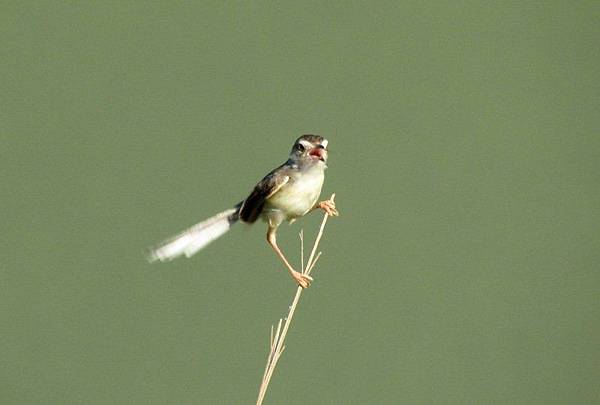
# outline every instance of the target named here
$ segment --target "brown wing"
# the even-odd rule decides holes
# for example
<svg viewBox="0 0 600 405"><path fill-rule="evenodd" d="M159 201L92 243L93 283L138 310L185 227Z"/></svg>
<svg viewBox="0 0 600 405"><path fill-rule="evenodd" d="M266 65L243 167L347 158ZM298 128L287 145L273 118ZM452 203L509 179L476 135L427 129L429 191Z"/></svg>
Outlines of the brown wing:
<svg viewBox="0 0 600 405"><path fill-rule="evenodd" d="M290 177L287 174L287 166L284 164L271 172L262 179L255 187L249 196L243 202L239 212L239 216L242 221L250 223L254 223L261 213L264 207L266 199L274 194L284 185L288 182Z"/></svg>

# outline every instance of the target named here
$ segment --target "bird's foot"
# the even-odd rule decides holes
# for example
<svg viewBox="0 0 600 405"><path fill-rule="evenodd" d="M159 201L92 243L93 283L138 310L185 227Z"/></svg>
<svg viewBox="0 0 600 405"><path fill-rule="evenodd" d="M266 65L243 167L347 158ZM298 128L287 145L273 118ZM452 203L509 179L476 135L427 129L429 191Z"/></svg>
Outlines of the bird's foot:
<svg viewBox="0 0 600 405"><path fill-rule="evenodd" d="M318 203L317 206L323 210L330 216L339 216L339 213L337 209L336 210L335 202L331 200L326 200Z"/></svg>
<svg viewBox="0 0 600 405"><path fill-rule="evenodd" d="M294 279L300 287L304 288L308 288L313 280L313 278L306 274L303 274L299 272L295 271L294 270L291 274Z"/></svg>

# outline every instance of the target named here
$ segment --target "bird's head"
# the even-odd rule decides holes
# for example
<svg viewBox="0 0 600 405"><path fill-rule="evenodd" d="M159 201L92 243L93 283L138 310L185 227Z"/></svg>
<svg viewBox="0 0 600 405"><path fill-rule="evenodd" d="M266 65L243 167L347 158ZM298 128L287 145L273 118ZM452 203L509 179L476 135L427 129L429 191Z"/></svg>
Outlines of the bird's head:
<svg viewBox="0 0 600 405"><path fill-rule="evenodd" d="M306 134L301 136L295 141L290 154L290 159L296 163L311 164L320 164L325 165L327 160L328 152L327 148L328 140L319 135Z"/></svg>

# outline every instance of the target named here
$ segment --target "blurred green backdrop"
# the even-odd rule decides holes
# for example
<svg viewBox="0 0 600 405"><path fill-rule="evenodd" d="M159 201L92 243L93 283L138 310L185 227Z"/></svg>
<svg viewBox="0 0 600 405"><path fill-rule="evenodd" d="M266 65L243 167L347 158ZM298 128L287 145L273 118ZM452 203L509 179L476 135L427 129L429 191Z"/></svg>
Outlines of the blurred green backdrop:
<svg viewBox="0 0 600 405"><path fill-rule="evenodd" d="M412 2L226 2L86 2L5 2L1 16L3 219L1 281L2 362L0 400L4 404L131 404L254 403L265 362L270 325L285 314L295 288L264 240L265 226L240 226L193 259L152 266L143 260L142 249L239 201L265 173L285 160L294 139L304 132L328 136L331 150L324 197L335 191L342 216L328 223L314 285L304 294L266 400L268 404L527 403L589 404L600 400L600 306L599 73L600 9L597 2ZM282 246L297 261L299 229L313 236L321 216L316 214L280 231Z"/></svg>

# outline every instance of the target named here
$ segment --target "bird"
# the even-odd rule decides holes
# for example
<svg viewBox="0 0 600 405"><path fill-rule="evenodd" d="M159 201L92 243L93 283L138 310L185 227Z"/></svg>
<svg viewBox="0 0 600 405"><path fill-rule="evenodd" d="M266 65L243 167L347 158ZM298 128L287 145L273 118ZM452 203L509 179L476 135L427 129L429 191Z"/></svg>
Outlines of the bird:
<svg viewBox="0 0 600 405"><path fill-rule="evenodd" d="M292 266L277 243L277 231L280 225L286 221L290 223L319 208L330 216L338 216L339 213L334 202L330 200L318 201L324 181L324 172L327 167L328 149L328 140L320 135L306 134L301 136L294 142L287 161L270 172L259 181L246 198L231 208L215 215L165 240L147 251L148 262L166 262L181 256L189 258L229 231L237 221L251 224L262 218L267 224L266 240L284 264L294 281L302 288L308 288L313 280L310 276L297 271Z"/></svg>

